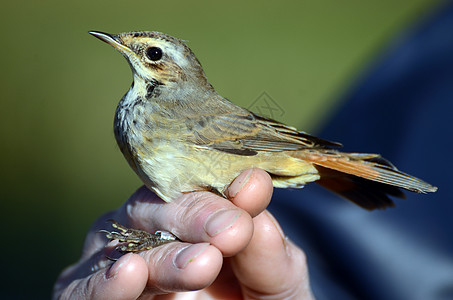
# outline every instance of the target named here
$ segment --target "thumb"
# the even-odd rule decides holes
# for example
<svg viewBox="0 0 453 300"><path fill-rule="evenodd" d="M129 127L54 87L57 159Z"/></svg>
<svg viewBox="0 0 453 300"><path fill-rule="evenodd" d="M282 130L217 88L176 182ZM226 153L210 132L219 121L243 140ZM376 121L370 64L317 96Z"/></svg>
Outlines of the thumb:
<svg viewBox="0 0 453 300"><path fill-rule="evenodd" d="M233 270L239 281L245 299L259 299L263 298L270 299L314 299L309 285L308 272L305 255L303 251L285 237L277 221L268 211L265 211L254 218L254 232L252 240L246 248L232 259L232 264Z"/></svg>

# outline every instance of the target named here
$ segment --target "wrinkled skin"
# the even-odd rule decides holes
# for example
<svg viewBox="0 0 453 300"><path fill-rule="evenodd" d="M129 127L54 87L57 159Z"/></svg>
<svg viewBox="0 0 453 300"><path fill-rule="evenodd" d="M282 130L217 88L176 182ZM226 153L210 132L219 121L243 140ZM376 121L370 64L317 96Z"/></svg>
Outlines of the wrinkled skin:
<svg viewBox="0 0 453 300"><path fill-rule="evenodd" d="M265 210L271 199L272 193L272 183L268 174L260 169L246 170L230 185L227 193L229 200L209 192L195 192L187 194L169 203L165 203L145 187L138 189L122 207L99 218L88 233L82 256L78 262L64 270L55 285L54 298L69 299L175 299L182 296L189 296L184 292L198 290L192 293L193 299L219 298L238 299L313 299L309 286L306 261L303 251L286 238L278 223L269 212ZM170 231L186 242L174 242L137 254L127 253L114 262L105 257L115 255L115 243L107 240L103 234L97 232L102 229L111 229L106 220L112 218L125 225L153 232L157 229Z"/></svg>

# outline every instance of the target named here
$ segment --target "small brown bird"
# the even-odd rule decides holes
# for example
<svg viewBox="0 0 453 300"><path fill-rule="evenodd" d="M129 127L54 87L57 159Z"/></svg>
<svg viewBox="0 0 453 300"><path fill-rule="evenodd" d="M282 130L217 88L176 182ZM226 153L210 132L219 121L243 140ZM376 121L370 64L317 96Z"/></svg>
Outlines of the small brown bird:
<svg viewBox="0 0 453 300"><path fill-rule="evenodd" d="M435 192L437 188L417 178L402 172L378 154L344 153L336 150L341 144L320 139L281 123L255 114L234 104L218 94L208 81L198 60L193 53L181 40L159 32L130 32L115 35L93 31L92 35L113 46L126 58L133 72L133 84L117 106L114 127L115 136L121 150L130 165L149 189L168 202L186 192L205 190L215 191L222 195L230 183L244 170L250 168L262 168L271 175L274 186L280 188L300 188L313 181L367 209L383 208L395 205L388 196L405 197L399 188L421 193Z"/></svg>

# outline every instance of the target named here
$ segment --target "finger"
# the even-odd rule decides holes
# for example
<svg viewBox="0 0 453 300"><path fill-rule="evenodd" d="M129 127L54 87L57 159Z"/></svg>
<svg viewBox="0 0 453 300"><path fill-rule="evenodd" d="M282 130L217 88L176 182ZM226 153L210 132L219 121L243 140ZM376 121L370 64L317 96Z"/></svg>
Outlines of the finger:
<svg viewBox="0 0 453 300"><path fill-rule="evenodd" d="M64 272L58 281L62 284L56 286L55 299L61 294L61 299L135 299L141 295L155 295L173 292L198 290L208 286L214 281L221 269L223 259L219 250L207 243L194 244L180 243L176 242L159 247L137 254L130 253L122 256L115 263L92 274L75 279L85 266L79 265L79 270L71 268ZM65 287L63 282L69 282L69 286Z"/></svg>
<svg viewBox="0 0 453 300"><path fill-rule="evenodd" d="M149 212L146 211L146 207L152 207L154 212L158 213L159 206L166 204L153 193L149 191L146 187L142 186L130 198L122 208L119 213L109 212L97 220L90 230L85 243L83 256L87 257L92 255L96 252L103 248L107 241L104 234L99 234L99 230L111 230L111 224L105 221L111 219L115 219L124 225L146 229L153 231L164 228L154 226L148 222L143 221L133 222L142 215L145 219L149 217ZM241 173L232 183L225 192L233 203L249 213L253 217L262 212L270 202L273 190L272 181L268 173L260 169L250 169ZM195 239L190 241L196 241Z"/></svg>
<svg viewBox="0 0 453 300"><path fill-rule="evenodd" d="M286 239L280 227L275 219L269 212L266 211L254 218L254 222L255 228L253 237L246 249L236 256L232 258L232 263L233 269L242 287L243 292L246 297L255 299L267 295L268 299L296 298L299 299L312 299L311 293L308 282L308 274L305 256L301 249Z"/></svg>
<svg viewBox="0 0 453 300"><path fill-rule="evenodd" d="M140 256L136 254L128 254L123 256L110 267L104 268L90 275L74 280L74 276L80 271L75 268L70 268L64 272L58 282L71 282L65 287L57 284L54 299L135 299L139 297L145 288L148 278L148 268L144 259Z"/></svg>
<svg viewBox="0 0 453 300"><path fill-rule="evenodd" d="M224 198L209 192L196 192L185 194L169 203L165 203L146 188L141 188L128 202L123 211L127 214L126 226L130 226L148 231L163 230L169 231L177 236L181 240L192 243L207 242L215 246L226 256L230 256L239 252L249 243L253 230L253 222L249 214Z"/></svg>
<svg viewBox="0 0 453 300"><path fill-rule="evenodd" d="M218 275L221 269L223 260L221 252L215 247L207 243L190 244L186 243L171 243L166 245L141 253L147 262L149 277L145 294L153 295L158 294L174 292L198 290L209 286L215 279Z"/></svg>
<svg viewBox="0 0 453 300"><path fill-rule="evenodd" d="M250 169L243 172L231 183L226 192L229 199L237 206L248 212L253 218L266 209L271 200L273 189L272 179L268 173L260 169Z"/></svg>

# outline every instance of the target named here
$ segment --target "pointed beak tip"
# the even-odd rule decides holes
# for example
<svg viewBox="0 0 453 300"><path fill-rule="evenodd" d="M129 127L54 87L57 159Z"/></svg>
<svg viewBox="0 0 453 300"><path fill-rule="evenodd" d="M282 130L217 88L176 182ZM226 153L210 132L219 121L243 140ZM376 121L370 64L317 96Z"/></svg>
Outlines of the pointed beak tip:
<svg viewBox="0 0 453 300"><path fill-rule="evenodd" d="M111 39L114 39L113 35L106 33L98 31L89 31L88 33L95 37L104 41Z"/></svg>
<svg viewBox="0 0 453 300"><path fill-rule="evenodd" d="M98 31L89 31L88 33L102 41L112 46L123 54L129 53L132 51L126 46L125 46L117 35L111 34L106 33Z"/></svg>
<svg viewBox="0 0 453 300"><path fill-rule="evenodd" d="M122 48L121 42L118 39L116 35L106 33L98 31L89 31L88 33L102 41L106 43L111 45L119 50Z"/></svg>

